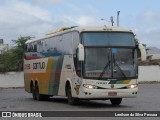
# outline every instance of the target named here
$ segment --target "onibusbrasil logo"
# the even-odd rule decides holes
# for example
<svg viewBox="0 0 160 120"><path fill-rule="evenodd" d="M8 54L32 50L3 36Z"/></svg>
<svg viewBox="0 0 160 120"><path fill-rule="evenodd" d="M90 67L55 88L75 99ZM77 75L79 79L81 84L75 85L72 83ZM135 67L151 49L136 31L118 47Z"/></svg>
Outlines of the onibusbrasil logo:
<svg viewBox="0 0 160 120"><path fill-rule="evenodd" d="M2 117L42 117L42 114L39 112L2 112Z"/></svg>

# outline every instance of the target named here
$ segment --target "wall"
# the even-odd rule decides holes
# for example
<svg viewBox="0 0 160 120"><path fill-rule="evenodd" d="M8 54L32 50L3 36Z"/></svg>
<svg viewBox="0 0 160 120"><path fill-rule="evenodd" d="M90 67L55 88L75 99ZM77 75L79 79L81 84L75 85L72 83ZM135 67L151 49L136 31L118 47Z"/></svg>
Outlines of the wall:
<svg viewBox="0 0 160 120"><path fill-rule="evenodd" d="M141 81L160 81L160 66L158 65L154 65L156 66L139 66L139 75L138 80Z"/></svg>
<svg viewBox="0 0 160 120"><path fill-rule="evenodd" d="M11 72L4 74L0 74L0 87L23 87L24 85L24 79L23 72ZM141 81L160 81L160 66L140 66L139 69L139 76L138 80Z"/></svg>
<svg viewBox="0 0 160 120"><path fill-rule="evenodd" d="M160 59L160 54L152 54L152 60L159 59Z"/></svg>
<svg viewBox="0 0 160 120"><path fill-rule="evenodd" d="M24 81L23 72L7 72L9 73L1 74L0 75L0 87L23 87L24 85Z"/></svg>

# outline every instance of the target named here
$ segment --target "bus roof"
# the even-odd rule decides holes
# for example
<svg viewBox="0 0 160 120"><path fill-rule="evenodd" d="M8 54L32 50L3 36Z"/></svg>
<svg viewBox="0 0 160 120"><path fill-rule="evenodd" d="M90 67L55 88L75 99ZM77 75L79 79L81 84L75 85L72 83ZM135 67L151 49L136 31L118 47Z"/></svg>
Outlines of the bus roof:
<svg viewBox="0 0 160 120"><path fill-rule="evenodd" d="M112 32L110 31L117 32L132 32L132 30L124 28L119 27L107 26L75 26L71 27L61 28L55 31L51 32L47 34L46 35L46 36L39 38L34 39L26 41L26 44L29 43L40 40L48 38L59 35L69 32L74 31L83 32L87 31L85 32L89 31L87 32L91 31L90 32L102 31L105 32L103 31L108 31Z"/></svg>

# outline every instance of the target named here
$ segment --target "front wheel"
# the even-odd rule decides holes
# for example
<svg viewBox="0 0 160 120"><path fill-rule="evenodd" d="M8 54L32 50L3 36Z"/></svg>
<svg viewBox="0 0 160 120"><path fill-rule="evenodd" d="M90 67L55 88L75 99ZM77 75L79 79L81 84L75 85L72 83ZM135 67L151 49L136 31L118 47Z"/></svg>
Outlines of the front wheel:
<svg viewBox="0 0 160 120"><path fill-rule="evenodd" d="M122 101L122 98L111 98L110 100L113 106L114 105L120 105Z"/></svg>
<svg viewBox="0 0 160 120"><path fill-rule="evenodd" d="M67 92L68 103L71 105L77 104L79 100L77 98L73 98L72 95L71 86L69 85L71 84L67 85L67 90L66 94Z"/></svg>

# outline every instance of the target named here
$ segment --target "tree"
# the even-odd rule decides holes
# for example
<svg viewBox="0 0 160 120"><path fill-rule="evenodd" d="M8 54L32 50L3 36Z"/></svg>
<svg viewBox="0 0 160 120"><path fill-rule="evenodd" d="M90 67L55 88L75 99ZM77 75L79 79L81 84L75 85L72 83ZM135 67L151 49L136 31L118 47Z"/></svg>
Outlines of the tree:
<svg viewBox="0 0 160 120"><path fill-rule="evenodd" d="M141 57L141 53L139 48L137 48L137 57ZM135 39L135 43L138 47L139 43L139 41L136 37Z"/></svg>
<svg viewBox="0 0 160 120"><path fill-rule="evenodd" d="M11 49L10 49L3 54L3 60L4 70L5 72L10 71L22 71L23 69L23 55L25 44L26 41L31 39L31 36L27 36L23 37L21 36L16 40L12 40L14 47Z"/></svg>

